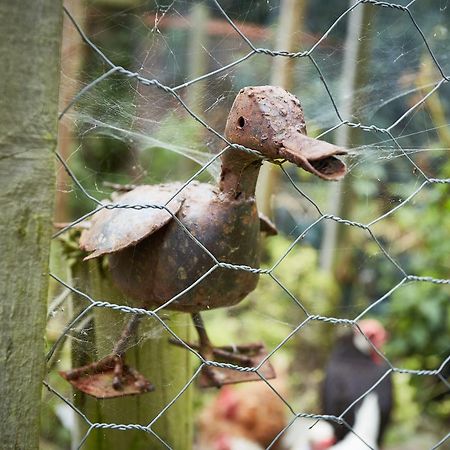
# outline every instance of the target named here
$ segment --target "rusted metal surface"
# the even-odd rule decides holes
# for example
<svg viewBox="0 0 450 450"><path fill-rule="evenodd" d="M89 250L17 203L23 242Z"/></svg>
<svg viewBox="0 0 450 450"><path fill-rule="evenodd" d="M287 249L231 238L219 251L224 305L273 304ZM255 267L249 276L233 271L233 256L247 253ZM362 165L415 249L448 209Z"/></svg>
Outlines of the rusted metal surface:
<svg viewBox="0 0 450 450"><path fill-rule="evenodd" d="M126 365L122 365L121 378L121 384L120 388L115 387L114 381L116 376L116 363L112 357L108 356L102 360L86 366L68 371L61 371L59 374L73 385L77 389L85 393L100 399L114 398L118 397L141 394L153 391L155 388L143 375Z"/></svg>
<svg viewBox="0 0 450 450"><path fill-rule="evenodd" d="M131 245L135 245L147 236L156 231L171 220L172 216L167 210L150 208L136 209L123 209L119 208L112 210L104 209L95 214L92 220L89 229L82 233L80 240L80 248L88 252L93 252L86 259L97 257L101 255L118 251ZM122 205L164 205L179 188L180 184L170 184L168 185L147 185L139 186L116 199L116 203ZM175 197L166 207L174 214L179 210L184 199L183 193Z"/></svg>
<svg viewBox="0 0 450 450"><path fill-rule="evenodd" d="M243 88L236 98L227 121L225 133L230 141L259 151L266 156L273 159L285 159L326 180L338 180L346 174L346 165L335 156L347 154L346 150L324 141L313 139L306 136L306 128L303 111L297 98L280 87L272 86L259 86Z"/></svg>
<svg viewBox="0 0 450 450"><path fill-rule="evenodd" d="M80 241L81 248L90 252L89 259L106 253L110 253L110 265L113 278L122 291L141 306L161 306L193 284L218 262L248 266L259 268L260 229L273 234L277 231L267 218L259 219L254 196L260 161L256 156L231 148L223 157L221 181L218 188L208 184L192 183L174 198L167 206L178 217L186 229L180 226L167 211L155 209L104 209L94 216L90 229L83 232ZM327 143L305 137L306 128L300 103L295 96L278 87L262 86L245 88L237 96L230 112L225 131L226 137L231 141L259 151L268 158L286 158L323 178L336 179L345 174L345 165L333 155L345 154L345 150ZM236 304L256 287L258 275L247 271L238 271L218 266L208 277L179 298L167 304L167 309L194 312ZM140 186L116 198L115 202L122 205L164 204L179 188L179 183L154 186ZM187 233L186 228L207 250L203 248Z"/></svg>
<svg viewBox="0 0 450 450"><path fill-rule="evenodd" d="M220 189L207 184L192 183L169 204L185 227L210 253L201 248L167 212L150 210L137 211L125 209L101 211L89 231L84 232L80 243L85 249L93 251L92 257L111 252L110 264L113 277L121 290L141 305L159 307L192 285L218 262L259 267L260 225L254 195L260 161L253 155L232 149L224 154ZM238 94L228 118L225 136L233 142L256 149L269 158L286 158L323 178L338 179L345 171L345 165L332 155L345 154L344 150L327 143L304 137L306 128L299 100L281 88L264 86L244 89ZM192 312L233 305L240 301L256 287L258 276L253 273L218 267L203 281L179 298L167 305L168 309ZM140 186L117 198L119 204L133 203L137 204L154 203L162 200L178 189L178 185ZM273 235L275 228L263 217L263 229Z"/></svg>
<svg viewBox="0 0 450 450"><path fill-rule="evenodd" d="M149 236L139 244L110 255L110 268L112 276L118 286L126 295L147 307L160 306L189 287L216 264L213 258L190 237L188 233L175 221L171 221L158 232ZM183 204L178 214L179 219L188 230L220 262L259 267L259 255L260 239L259 218L254 199L239 202L231 201L217 194L211 185L198 184L190 186ZM206 278L178 299L167 305L168 309L190 312L194 312L236 304L257 286L258 275L245 271L238 271L226 268L218 267Z"/></svg>
<svg viewBox="0 0 450 450"><path fill-rule="evenodd" d="M266 379L272 379L276 377L275 370L268 359L257 371L241 371L229 368L206 366L202 369L199 384L200 388L219 387L228 384L233 384L250 381L259 381L261 378L258 373ZM265 345L261 342L242 345L216 347L212 348L212 355L215 361L229 363L247 368L255 368L267 357L268 353ZM201 351L201 346L189 342L189 346L196 350ZM177 346L184 347L177 339L170 339L170 342Z"/></svg>
<svg viewBox="0 0 450 450"><path fill-rule="evenodd" d="M150 308L157 306L193 314L194 321L201 322L198 312L237 304L256 288L259 275L254 269L259 269L261 231L271 235L276 234L276 228L267 218L258 214L255 198L255 190L262 159L254 154L230 148L222 156L222 170L218 186L193 182L183 189L168 205L170 212L177 216L176 221L168 211L150 208L138 209L122 208L104 209L93 217L90 229L83 231L79 247L91 253L86 259L108 254L111 275L118 287L136 306ZM258 151L267 159L286 159L323 179L333 180L341 178L346 173L346 165L335 156L346 154L345 150L328 143L305 137L306 128L300 103L295 96L278 87L263 86L242 89L236 98L229 115L225 131L228 140ZM93 375L71 378L71 384L92 395L107 397L137 393L136 386L142 379L128 368L125 386L120 392L112 387L111 369L106 366L106 372L88 366L74 371L89 369ZM196 324L201 344L198 349L205 359L213 357L246 367L256 367L268 353L262 345L250 354L243 348L237 353L213 347L206 335L202 324ZM162 205L180 189L179 183L154 186L138 186L114 198L114 203L121 205ZM202 371L201 386L213 386L260 379L257 373L207 366ZM276 376L268 361L260 371L267 379ZM246 271L226 264L242 266Z"/></svg>
<svg viewBox="0 0 450 450"><path fill-rule="evenodd" d="M243 382L256 381L261 381L261 376L268 380L271 379L276 378L276 374L274 368L268 360L258 369L259 374L254 371L240 371L233 369L221 367L211 367L203 368L200 375L199 384L200 388L217 387L214 380L220 380L220 386L228 384L235 384ZM250 354L243 352L244 355L248 355L249 359L245 364L237 362L241 366L251 368L255 368L267 357L267 349L261 342L259 345L255 346L256 350ZM212 377L207 373L206 369L214 372L214 377ZM220 356L216 356L216 361L221 361ZM241 357L241 354L236 355Z"/></svg>

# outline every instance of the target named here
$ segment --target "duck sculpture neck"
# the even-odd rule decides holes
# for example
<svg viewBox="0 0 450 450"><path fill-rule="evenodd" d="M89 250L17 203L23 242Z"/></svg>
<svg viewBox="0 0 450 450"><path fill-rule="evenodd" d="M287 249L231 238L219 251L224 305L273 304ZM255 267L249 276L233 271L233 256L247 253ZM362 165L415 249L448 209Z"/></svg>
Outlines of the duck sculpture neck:
<svg viewBox="0 0 450 450"><path fill-rule="evenodd" d="M242 200L254 197L255 193L256 185L262 161L261 159L249 154L234 148L229 148L222 156L222 165L219 186L220 192L225 196L231 200Z"/></svg>

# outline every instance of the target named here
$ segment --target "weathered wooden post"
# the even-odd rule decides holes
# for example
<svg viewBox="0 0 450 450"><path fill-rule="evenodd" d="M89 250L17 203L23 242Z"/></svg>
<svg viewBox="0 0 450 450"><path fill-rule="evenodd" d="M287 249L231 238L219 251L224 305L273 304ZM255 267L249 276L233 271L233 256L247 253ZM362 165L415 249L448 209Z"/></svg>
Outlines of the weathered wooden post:
<svg viewBox="0 0 450 450"><path fill-rule="evenodd" d="M126 353L126 361L150 379L156 388L155 392L136 396L104 400L98 400L77 390L73 400L76 406L93 422L146 425L166 407L180 391L195 371L191 355L187 352L169 344L168 335L160 324L150 318L144 318L141 322L137 339ZM113 344L118 338L129 316L106 308L97 308L84 330L79 330L84 339L72 341L72 366L79 366L104 356L110 352ZM70 262L73 286L97 299L105 299L120 304L125 302L123 294L114 287L104 260L82 261L83 253L74 250L71 244L66 253ZM184 450L191 450L193 439L192 389L190 387L162 416L152 428L157 435L173 448ZM166 448L156 437L149 433L137 430L125 430L97 429L91 431L82 449L89 450L140 450L151 449L157 450ZM169 326L183 339L190 340L191 323L187 314L168 312L164 316ZM73 448L77 448L89 428L85 420L77 416L77 424L73 437ZM74 294L72 301L74 316L87 306L85 301ZM68 242L77 245L78 237L75 232Z"/></svg>
<svg viewBox="0 0 450 450"><path fill-rule="evenodd" d="M44 345L48 280L48 262L55 190L55 171L54 154L57 132L57 115L62 14L62 2L53 0L23 0L19 2L0 0L0 60L2 64L2 80L0 84L0 201L2 208L0 223L0 251L2 263L0 268L0 396L2 403L0 411L1 449L38 449L41 389L45 366Z"/></svg>

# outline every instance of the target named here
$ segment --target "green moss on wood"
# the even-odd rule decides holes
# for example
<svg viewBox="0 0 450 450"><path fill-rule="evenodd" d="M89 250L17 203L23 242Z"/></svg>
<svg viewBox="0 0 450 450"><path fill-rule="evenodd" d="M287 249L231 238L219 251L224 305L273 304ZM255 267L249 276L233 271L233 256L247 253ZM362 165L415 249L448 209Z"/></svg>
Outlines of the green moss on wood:
<svg viewBox="0 0 450 450"><path fill-rule="evenodd" d="M25 0L18 2L0 0L0 60L2 64L2 80L0 86L0 196L2 211L0 222L0 252L2 259L0 274L0 394L2 405L0 412L1 449L23 449L32 450L38 448L41 389L45 366L44 343L48 278L48 264L55 186L55 168L54 155L57 124L57 102L59 79L59 54L62 18L62 2L53 0Z"/></svg>

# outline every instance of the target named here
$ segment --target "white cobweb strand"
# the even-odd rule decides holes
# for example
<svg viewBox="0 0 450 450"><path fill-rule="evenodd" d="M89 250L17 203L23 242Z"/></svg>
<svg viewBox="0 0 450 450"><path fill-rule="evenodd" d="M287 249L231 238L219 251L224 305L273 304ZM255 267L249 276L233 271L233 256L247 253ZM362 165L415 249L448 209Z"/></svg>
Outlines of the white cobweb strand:
<svg viewBox="0 0 450 450"><path fill-rule="evenodd" d="M95 118L83 113L77 115L76 119L79 125L88 125L89 129L83 136L94 134L108 136L124 142L130 145L136 150L143 153L156 150L172 152L196 162L201 168L210 162L214 155L206 151L202 151L185 146L176 145L166 141L163 141L154 137L149 133L132 130L110 123ZM215 179L219 176L220 163L217 159L205 169Z"/></svg>

